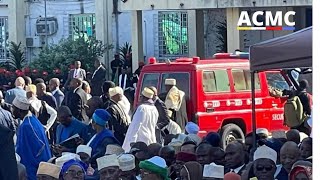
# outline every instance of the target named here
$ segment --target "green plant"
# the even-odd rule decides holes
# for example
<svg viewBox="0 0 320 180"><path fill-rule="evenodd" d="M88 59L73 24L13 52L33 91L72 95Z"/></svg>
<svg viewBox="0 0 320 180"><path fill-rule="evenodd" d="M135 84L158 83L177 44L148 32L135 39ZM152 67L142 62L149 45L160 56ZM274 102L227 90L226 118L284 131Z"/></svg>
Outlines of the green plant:
<svg viewBox="0 0 320 180"><path fill-rule="evenodd" d="M3 67L5 67L9 70L15 71L16 70L22 70L23 68L26 64L25 53L23 49L22 51L21 42L18 44L17 44L13 42L10 42L9 55L9 59L4 63Z"/></svg>
<svg viewBox="0 0 320 180"><path fill-rule="evenodd" d="M121 60L125 60L127 56L127 55L132 53L132 46L127 42L122 46L121 46L119 50L120 50L120 56Z"/></svg>
<svg viewBox="0 0 320 180"><path fill-rule="evenodd" d="M223 22L218 22L217 29L217 37L219 40L221 42L216 45L217 51L218 52L227 52L227 25L226 20L221 21Z"/></svg>
<svg viewBox="0 0 320 180"><path fill-rule="evenodd" d="M98 57L102 57L106 51L113 48L113 46L104 44L102 41L91 38L87 39L81 38L75 40L69 39L63 39L57 44L49 47L42 50L38 56L31 64L31 68L37 69L40 71L46 71L51 72L56 68L60 69L64 73L68 72L69 66L74 63L75 60L78 60L82 62L82 67L88 71L94 69L94 60Z"/></svg>

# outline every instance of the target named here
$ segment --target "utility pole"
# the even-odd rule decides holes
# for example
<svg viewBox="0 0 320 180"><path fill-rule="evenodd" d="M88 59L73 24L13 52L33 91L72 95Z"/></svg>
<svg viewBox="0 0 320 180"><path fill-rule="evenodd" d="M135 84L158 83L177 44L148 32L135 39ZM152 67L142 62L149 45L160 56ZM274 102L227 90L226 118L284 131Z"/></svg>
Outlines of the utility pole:
<svg viewBox="0 0 320 180"><path fill-rule="evenodd" d="M45 47L48 47L48 27L47 24L48 26L47 19L47 0L44 0L45 14Z"/></svg>
<svg viewBox="0 0 320 180"><path fill-rule="evenodd" d="M119 15L120 13L118 7L118 0L113 0L113 13L115 17L116 33L116 53L118 54L120 49L119 40Z"/></svg>

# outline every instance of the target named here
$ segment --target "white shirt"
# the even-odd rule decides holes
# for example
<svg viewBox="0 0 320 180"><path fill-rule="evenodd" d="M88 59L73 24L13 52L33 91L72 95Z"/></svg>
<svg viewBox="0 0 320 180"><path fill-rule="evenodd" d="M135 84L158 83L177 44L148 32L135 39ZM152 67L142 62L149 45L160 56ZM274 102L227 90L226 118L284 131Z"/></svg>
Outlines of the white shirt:
<svg viewBox="0 0 320 180"><path fill-rule="evenodd" d="M181 134L182 131L179 125L175 122L171 120L170 119L169 124L163 129L167 129L169 132L169 134Z"/></svg>
<svg viewBox="0 0 320 180"><path fill-rule="evenodd" d="M97 134L95 134L89 141L87 144L88 147L95 138Z"/></svg>
<svg viewBox="0 0 320 180"><path fill-rule="evenodd" d="M130 124L122 147L125 151L125 152L129 152L131 148L130 144L136 142L140 141L145 143L148 145L156 142L155 129L156 125L159 115L157 110L155 106L147 104L141 104L137 109L134 114L132 119L132 123Z"/></svg>
<svg viewBox="0 0 320 180"><path fill-rule="evenodd" d="M123 90L127 90L126 89L127 75L128 74L120 74L119 79L119 85ZM123 81L123 86L122 84Z"/></svg>
<svg viewBox="0 0 320 180"><path fill-rule="evenodd" d="M49 131L50 127L51 128L55 121L57 117L57 111L46 103L45 102L45 107L47 111L47 112L50 116L48 120L46 125L44 125L46 131ZM41 101L35 97L32 97L28 99L29 102L34 109L35 111L39 112L42 105Z"/></svg>
<svg viewBox="0 0 320 180"><path fill-rule="evenodd" d="M231 169L231 172L237 173L238 174L241 169L246 165L244 163L243 165L235 169Z"/></svg>
<svg viewBox="0 0 320 180"><path fill-rule="evenodd" d="M282 168L282 167L281 163L280 165L276 165L276 171L274 175L274 178L276 178L280 172Z"/></svg>
<svg viewBox="0 0 320 180"><path fill-rule="evenodd" d="M80 67L79 69L75 69L74 72L73 78L74 76L74 78L78 78L80 73Z"/></svg>
<svg viewBox="0 0 320 180"><path fill-rule="evenodd" d="M131 118L130 114L131 115L130 113L131 105L129 101L125 95L123 95L122 98L122 100L117 103L121 106L128 118L128 120L132 121L131 120ZM131 123L130 121L129 123Z"/></svg>

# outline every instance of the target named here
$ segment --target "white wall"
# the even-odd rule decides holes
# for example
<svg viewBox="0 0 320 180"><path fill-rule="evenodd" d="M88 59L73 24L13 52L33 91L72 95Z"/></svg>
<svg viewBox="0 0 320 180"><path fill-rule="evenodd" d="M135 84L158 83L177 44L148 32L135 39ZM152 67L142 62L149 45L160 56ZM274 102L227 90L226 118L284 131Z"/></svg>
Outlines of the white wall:
<svg viewBox="0 0 320 180"><path fill-rule="evenodd" d="M262 7L285 6L312 6L312 0L286 0L285 2L281 0L255 0L254 3L250 0L129 0L124 3L120 1L120 8L123 10L149 10L153 9L158 10L160 9L165 10L169 9L173 10L194 9L222 8L245 7Z"/></svg>
<svg viewBox="0 0 320 180"><path fill-rule="evenodd" d="M0 4L0 16L9 16L9 8L4 6L1 6Z"/></svg>
<svg viewBox="0 0 320 180"><path fill-rule="evenodd" d="M58 22L58 30L55 34L48 36L48 44L57 44L61 39L69 37L69 14L81 14L81 8L80 4L83 3L83 7L84 13L94 13L95 9L94 0L89 0L81 2L77 0L70 0L68 1L47 1L47 17L55 17ZM36 22L38 18L45 16L45 7L43 1L28 3L28 10L26 18L26 37L30 37L37 36L36 31ZM36 57L40 50L39 48L27 48L27 59L30 60L34 59Z"/></svg>
<svg viewBox="0 0 320 180"><path fill-rule="evenodd" d="M69 14L80 14L81 12L80 2L76 0L73 1L47 1L47 17L53 17L57 18L58 22L58 29L57 33L48 37L48 44L54 44L58 43L60 39L69 37ZM39 17L44 17L45 14L44 11L45 10L43 2L35 2L33 3L29 3L29 12L26 22L27 27L26 32L26 36L36 36L36 25L35 27L36 22ZM88 1L83 1L84 8L84 13L94 13L95 11L94 0Z"/></svg>
<svg viewBox="0 0 320 180"><path fill-rule="evenodd" d="M69 34L69 14L81 14L80 2L77 0L70 0L68 1L47 1L47 11L48 17L57 17L59 26L57 33L49 37L49 44L58 43L63 38L68 38ZM216 45L220 43L216 35L217 33L217 25L219 21L223 21L226 17L225 9L214 9L206 11L204 20L205 26L205 53L206 57L211 57L217 50ZM155 55L156 38L157 38L156 32L154 28L157 27L154 17L159 13L155 10L153 11L143 11L143 18L144 54L148 60L148 58ZM261 32L245 31L240 34L241 37L240 42L241 46L240 48L244 50L248 50L248 46L255 43L275 37L277 37L288 33L290 32ZM36 36L36 28L35 24L38 17L44 16L44 2L34 2L29 4L28 11L26 18L26 36ZM119 43L120 47L126 42L131 43L131 14L128 10L119 14ZM95 13L95 5L94 0L85 0L83 5L84 13ZM113 36L113 45L116 46L116 26L113 18L112 28ZM28 53L30 58L35 56L39 50L29 48ZM0 6L0 16L8 11L7 9ZM287 11L287 8L275 8L279 10ZM235 26L230 28L236 28Z"/></svg>
<svg viewBox="0 0 320 180"><path fill-rule="evenodd" d="M144 11L143 14L143 34L144 54L147 58L153 56L154 56L154 40L155 36L154 29L154 16L157 15L158 11ZM128 42L131 43L131 13L127 11L128 12L122 12L119 16L119 42L120 48L124 43ZM116 40L116 30L115 21L113 21L113 40L115 46Z"/></svg>

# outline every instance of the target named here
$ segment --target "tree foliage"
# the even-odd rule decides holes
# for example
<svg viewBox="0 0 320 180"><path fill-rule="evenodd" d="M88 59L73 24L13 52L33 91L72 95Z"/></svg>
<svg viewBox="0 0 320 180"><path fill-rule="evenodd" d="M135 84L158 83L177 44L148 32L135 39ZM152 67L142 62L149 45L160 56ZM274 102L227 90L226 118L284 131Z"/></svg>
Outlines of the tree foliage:
<svg viewBox="0 0 320 180"><path fill-rule="evenodd" d="M227 23L225 19L224 21L220 22L218 22L217 29L217 38L221 42L216 45L217 51L218 52L227 52Z"/></svg>
<svg viewBox="0 0 320 180"><path fill-rule="evenodd" d="M7 68L5 69L13 71L18 70L22 70L26 64L25 53L23 49L22 50L21 41L19 44L13 43L15 42L10 42L9 53L9 59L3 63L2 62L1 66Z"/></svg>
<svg viewBox="0 0 320 180"><path fill-rule="evenodd" d="M127 59L127 55L133 54L132 53L132 46L127 42L122 46L121 46L119 50L120 50L120 57L122 61L123 59L123 61Z"/></svg>
<svg viewBox="0 0 320 180"><path fill-rule="evenodd" d="M94 61L96 57L102 57L104 53L108 50L113 48L112 45L107 45L102 43L102 41L91 38L85 40L84 38L80 38L76 40L68 39L63 39L57 44L43 49L40 53L37 59L36 59L31 63L31 67L40 71L46 71L51 72L55 69L60 69L63 73L67 72L70 65L74 63L75 60L78 60L82 62L82 67L88 71L92 70L94 67Z"/></svg>

